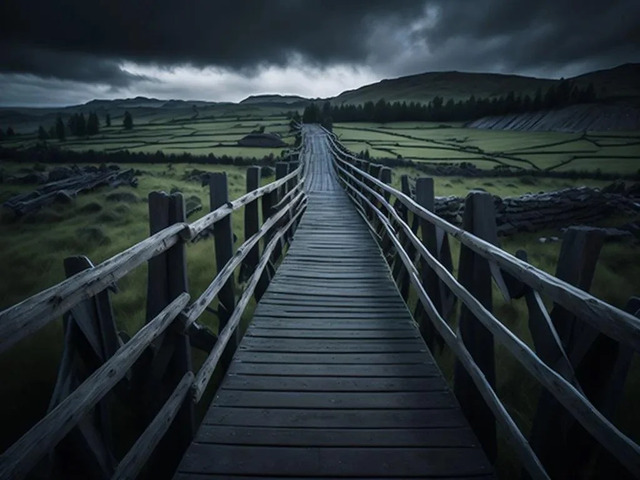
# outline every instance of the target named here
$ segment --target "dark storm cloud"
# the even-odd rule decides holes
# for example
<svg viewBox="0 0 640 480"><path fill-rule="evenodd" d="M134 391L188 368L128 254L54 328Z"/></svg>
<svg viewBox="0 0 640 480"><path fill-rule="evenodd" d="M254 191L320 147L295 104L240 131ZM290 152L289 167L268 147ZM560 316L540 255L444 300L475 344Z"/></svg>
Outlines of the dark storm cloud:
<svg viewBox="0 0 640 480"><path fill-rule="evenodd" d="M0 43L3 49L19 48L23 51L32 50L31 62L1 62L2 71L15 72L17 64L23 72L29 65L34 73L40 75L48 69L58 78L78 78L73 69L59 68L43 55L42 65L38 65L39 54L44 51L83 53L109 58L164 65L189 63L198 66L212 65L237 69L251 68L263 64L285 65L293 54L300 54L313 63L358 62L367 56L366 45L363 41L369 26L380 21L406 20L421 13L422 5L414 0L379 1L361 0L312 2L291 0L259 1L229 1L193 0L182 2L159 0L113 0L96 2L84 0L69 0L64 2L12 0L4 0L0 8ZM101 67L117 74L108 63Z"/></svg>
<svg viewBox="0 0 640 480"><path fill-rule="evenodd" d="M192 75L198 75L199 67L216 67L223 78L207 98L225 91L231 82L238 83L238 78L254 80L272 67L318 72L335 66L352 67L372 79L439 70L485 71L560 77L640 60L640 0L528 0L236 0L232 1L192 0L181 2L162 0L1 0L0 9L0 83L6 86L0 102L10 103L13 92L25 90L28 85L17 86L14 80L30 76L40 80L49 79L62 87L66 81L75 94L78 84L111 88L114 93L145 94L154 80L160 86L158 70L193 65ZM183 93L164 75L163 91ZM192 95L203 95L205 87L194 86ZM151 72L148 76L134 75L131 71ZM134 68L125 69L122 62L129 62ZM184 83L184 76L174 80Z"/></svg>
<svg viewBox="0 0 640 480"><path fill-rule="evenodd" d="M90 83L102 83L116 87L125 86L135 81L147 79L142 76L132 74L122 70L118 61L95 56L87 53L64 52L20 45L10 45L0 51L0 71L22 74L30 74L45 78L66 79Z"/></svg>
<svg viewBox="0 0 640 480"><path fill-rule="evenodd" d="M428 2L436 9L436 18L432 25L414 33L414 39L422 39L429 50L437 69L448 68L490 70L494 66L507 71L544 72L550 74L571 64L580 64L583 70L613 66L619 63L640 61L640 3L636 0L611 0L606 2L591 0L552 0L530 1L498 0L448 0ZM406 64L404 68L409 70L425 66Z"/></svg>

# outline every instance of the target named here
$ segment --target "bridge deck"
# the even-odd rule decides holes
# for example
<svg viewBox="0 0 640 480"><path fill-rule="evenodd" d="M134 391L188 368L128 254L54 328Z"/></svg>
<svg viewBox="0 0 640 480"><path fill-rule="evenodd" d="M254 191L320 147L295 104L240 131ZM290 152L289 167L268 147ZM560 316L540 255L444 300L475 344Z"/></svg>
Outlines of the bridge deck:
<svg viewBox="0 0 640 480"><path fill-rule="evenodd" d="M396 288L383 257L366 226L329 172L326 159L316 161L309 176L309 203L289 251L263 299L195 439L180 464L176 478L412 478L491 478L493 471L419 333ZM326 156L321 138L313 141L312 156Z"/></svg>

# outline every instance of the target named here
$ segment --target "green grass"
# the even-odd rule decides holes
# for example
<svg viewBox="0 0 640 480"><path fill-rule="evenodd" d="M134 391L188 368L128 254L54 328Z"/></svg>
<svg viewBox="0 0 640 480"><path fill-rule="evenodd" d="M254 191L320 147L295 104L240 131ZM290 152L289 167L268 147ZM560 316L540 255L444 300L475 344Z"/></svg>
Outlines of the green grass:
<svg viewBox="0 0 640 480"><path fill-rule="evenodd" d="M142 170L138 188L120 187L116 190L102 189L80 196L70 205L55 205L15 221L4 211L0 231L0 266L11 275L0 275L0 309L5 308L65 279L62 262L66 256L87 255L96 265L147 237L149 233L146 197L152 191L169 191L177 189L187 198L197 196L205 207L188 220L193 221L209 211L208 187L201 187L200 183L183 180L185 171L195 168L210 171L227 171L230 198L234 199L245 193L245 169L240 167L179 164L174 166L141 164L125 166ZM62 329L60 321L56 321L0 355L0 371L5 372L0 387L0 422L4 426L0 435L0 451L4 449L45 413L61 355ZM147 276L145 264L118 281L119 293L111 295L118 328L132 335L144 324ZM188 277L192 298L196 298L216 275L215 250L211 238L187 246ZM243 242L243 209L232 215L233 229L238 238L236 247ZM13 194L31 190L29 186L6 186L0 200L4 200ZM206 312L201 319L202 323L217 331L217 318ZM3 163L4 171L17 171L25 165ZM128 193L131 198L108 200L113 193ZM245 314L245 322L252 316L253 303ZM263 184L273 181L272 177L261 180Z"/></svg>
<svg viewBox="0 0 640 480"><path fill-rule="evenodd" d="M368 151L372 158L394 158L400 156L408 160L431 163L445 162L456 163L472 161L478 168L490 170L499 165L544 170L602 172L607 173L636 174L640 169L640 132L627 132L617 135L594 133L582 134L555 132L526 132L470 129L455 125L437 125L432 123L400 122L391 124L359 123L335 124L334 131L343 143L354 152Z"/></svg>

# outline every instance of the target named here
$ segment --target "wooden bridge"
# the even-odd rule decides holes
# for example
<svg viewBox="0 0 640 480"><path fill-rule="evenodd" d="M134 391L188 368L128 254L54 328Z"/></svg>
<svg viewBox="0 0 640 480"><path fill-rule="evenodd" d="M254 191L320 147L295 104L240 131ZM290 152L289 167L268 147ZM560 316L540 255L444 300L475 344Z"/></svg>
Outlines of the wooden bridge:
<svg viewBox="0 0 640 480"><path fill-rule="evenodd" d="M640 345L640 304L632 299L626 313L587 294L601 239L593 229L569 229L555 278L498 248L492 197L475 191L466 199L463 231L434 215L432 179L418 179L414 187L403 177L402 192L390 187L391 170L353 158L330 133L317 126L303 126L299 165L294 162L277 164L276 181L259 189L260 168L247 170L247 195L229 203L225 175L211 175L211 212L196 222L186 223L181 195L150 194L151 237L95 267L83 257L66 260L68 280L0 313L0 352L64 314L65 350L48 414L0 456L0 477L119 478L493 478L498 449L496 426L528 476L535 478L577 478L605 471L620 478L640 476L640 447L612 422L632 356ZM498 394L494 341L543 387L530 432L523 432ZM147 324L131 339L118 338L111 308L109 286L145 262L148 266ZM213 228L217 276L194 302L188 293L185 245ZM506 299L526 301L530 338L521 339L492 314L493 282ZM114 397L147 420L136 441L119 457L113 422ZM448 385L432 355L447 347L455 359L453 390ZM245 242L234 251L230 215L244 209ZM216 336L200 325L198 318L213 308L220 322ZM195 408L209 390L216 393L199 426L195 429ZM245 334L240 321L253 297L259 301ZM456 280L449 243L452 238L461 242ZM206 359L194 370L191 348L206 351ZM542 295L555 304L549 314ZM238 297L238 280L245 286Z"/></svg>

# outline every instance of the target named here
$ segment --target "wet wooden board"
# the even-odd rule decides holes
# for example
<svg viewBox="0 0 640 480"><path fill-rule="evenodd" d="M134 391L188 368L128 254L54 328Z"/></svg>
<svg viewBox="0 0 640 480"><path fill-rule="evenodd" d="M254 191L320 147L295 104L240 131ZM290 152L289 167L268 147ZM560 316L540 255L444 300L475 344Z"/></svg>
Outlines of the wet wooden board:
<svg viewBox="0 0 640 480"><path fill-rule="evenodd" d="M254 318L205 417L195 439L179 466L176 479L197 478L395 478L492 478L493 471L424 342L393 281L385 260L366 226L334 178L322 136L310 138L309 203L287 255L254 313Z"/></svg>

